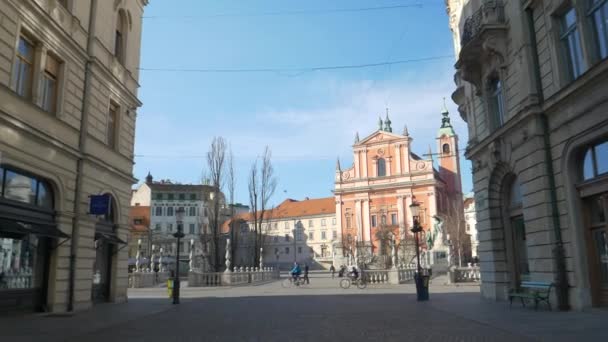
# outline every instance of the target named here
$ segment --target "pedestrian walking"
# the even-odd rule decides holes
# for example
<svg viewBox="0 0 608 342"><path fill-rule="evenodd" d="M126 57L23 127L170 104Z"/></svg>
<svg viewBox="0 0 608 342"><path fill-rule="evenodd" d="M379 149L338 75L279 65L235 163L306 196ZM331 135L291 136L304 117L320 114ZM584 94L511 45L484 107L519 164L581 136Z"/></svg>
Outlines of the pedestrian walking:
<svg viewBox="0 0 608 342"><path fill-rule="evenodd" d="M310 283L308 275L309 271L309 268L308 264L305 264L304 269L304 282L305 280L306 284L310 284Z"/></svg>
<svg viewBox="0 0 608 342"><path fill-rule="evenodd" d="M330 272L331 272L332 279L334 279L335 275L335 272L336 270L333 264L332 264L330 268Z"/></svg>

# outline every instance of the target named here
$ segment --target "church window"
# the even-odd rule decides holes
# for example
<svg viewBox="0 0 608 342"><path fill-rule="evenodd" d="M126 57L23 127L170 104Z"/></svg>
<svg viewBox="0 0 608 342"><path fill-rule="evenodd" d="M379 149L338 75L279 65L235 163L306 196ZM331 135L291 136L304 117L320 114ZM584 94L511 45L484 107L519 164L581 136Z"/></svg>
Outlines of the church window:
<svg viewBox="0 0 608 342"><path fill-rule="evenodd" d="M381 158L379 158L377 162L377 176L380 177L386 176L386 164L385 159Z"/></svg>
<svg viewBox="0 0 608 342"><path fill-rule="evenodd" d="M450 152L450 145L446 143L447 144L443 144L443 148L442 146L443 152L445 154L449 154Z"/></svg>
<svg viewBox="0 0 608 342"><path fill-rule="evenodd" d="M376 215L372 215L371 218L372 227L376 227L377 225L377 219Z"/></svg>

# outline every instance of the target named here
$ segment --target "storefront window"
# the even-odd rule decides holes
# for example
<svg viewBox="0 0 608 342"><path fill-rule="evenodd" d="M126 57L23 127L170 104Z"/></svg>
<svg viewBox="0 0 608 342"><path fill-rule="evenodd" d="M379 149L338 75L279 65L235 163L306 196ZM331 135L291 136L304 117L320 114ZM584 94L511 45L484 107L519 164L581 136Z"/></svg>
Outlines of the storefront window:
<svg viewBox="0 0 608 342"><path fill-rule="evenodd" d="M35 205L36 191L36 180L12 171L7 170L5 174L4 191L4 197L8 199Z"/></svg>
<svg viewBox="0 0 608 342"><path fill-rule="evenodd" d="M16 171L0 168L0 196L10 200L17 201L50 209L53 209L53 199L52 190L48 184L36 178L22 174Z"/></svg>
<svg viewBox="0 0 608 342"><path fill-rule="evenodd" d="M33 235L29 235L24 239L20 240L0 237L0 291L11 289L26 289L39 287L41 279L41 272L37 271L41 267L37 267L37 253L39 240Z"/></svg>

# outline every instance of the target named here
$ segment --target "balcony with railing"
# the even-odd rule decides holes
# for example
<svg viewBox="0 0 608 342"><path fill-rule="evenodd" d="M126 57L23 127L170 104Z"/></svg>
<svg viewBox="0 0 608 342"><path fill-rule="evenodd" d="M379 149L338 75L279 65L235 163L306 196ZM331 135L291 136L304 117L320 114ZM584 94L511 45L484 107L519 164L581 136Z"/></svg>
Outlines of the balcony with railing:
<svg viewBox="0 0 608 342"><path fill-rule="evenodd" d="M476 87L478 92L481 90L481 82L483 75L484 66L497 67L504 64L504 58L506 55L506 46L508 27L505 17L504 5L502 0L485 0L480 7L476 10L465 20L461 35L461 48L456 66L459 70L460 78L465 81L472 83Z"/></svg>

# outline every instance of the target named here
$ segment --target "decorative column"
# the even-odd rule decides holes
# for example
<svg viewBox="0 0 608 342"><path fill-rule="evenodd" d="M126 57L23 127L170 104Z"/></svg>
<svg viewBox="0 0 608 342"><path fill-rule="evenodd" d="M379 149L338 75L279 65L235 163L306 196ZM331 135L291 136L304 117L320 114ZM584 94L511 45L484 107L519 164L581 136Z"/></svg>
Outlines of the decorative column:
<svg viewBox="0 0 608 342"><path fill-rule="evenodd" d="M189 272L192 272L193 270L194 251L194 239L190 239L190 245L189 262Z"/></svg>
<svg viewBox="0 0 608 342"><path fill-rule="evenodd" d="M138 239L137 242L138 246L137 247L137 251L135 265L135 270L136 272L140 272L141 256L141 243L142 243L141 239Z"/></svg>
<svg viewBox="0 0 608 342"><path fill-rule="evenodd" d="M354 153L354 170L355 174L354 176L356 179L360 177L360 152L359 150L355 150Z"/></svg>
<svg viewBox="0 0 608 342"><path fill-rule="evenodd" d="M363 230L361 212L361 200L357 199L356 201L355 199L355 222L357 226L357 236L362 238L363 234Z"/></svg>
<svg viewBox="0 0 608 342"><path fill-rule="evenodd" d="M388 156L390 157L386 157L386 163L387 161L386 170L386 174L387 176L391 176L392 175L391 168L392 161L392 157Z"/></svg>
<svg viewBox="0 0 608 342"><path fill-rule="evenodd" d="M260 254L259 269L262 270L263 268L263 249L261 246L260 250Z"/></svg>
<svg viewBox="0 0 608 342"><path fill-rule="evenodd" d="M368 166L367 153L367 149L364 149L363 152L363 177L366 178L368 177Z"/></svg>
<svg viewBox="0 0 608 342"><path fill-rule="evenodd" d="M398 196L397 197L397 203L398 217L399 231L399 235L400 237L404 236L404 232L406 224L405 223L405 215L403 203L404 203L404 196L400 195Z"/></svg>
<svg viewBox="0 0 608 342"><path fill-rule="evenodd" d="M164 266L163 265L163 256L164 249L161 247L159 251L159 269L161 272L165 272L166 270Z"/></svg>
<svg viewBox="0 0 608 342"><path fill-rule="evenodd" d="M401 170L401 148L400 150L401 145L400 144L396 144L395 146L396 162L396 173L397 175L401 175L402 171Z"/></svg>
<svg viewBox="0 0 608 342"><path fill-rule="evenodd" d="M362 223L364 233L363 234L362 238L363 242L369 242L371 245L371 234L370 213L370 201L366 199L362 201L362 207L363 205L362 212L362 219L363 225Z"/></svg>
<svg viewBox="0 0 608 342"><path fill-rule="evenodd" d="M336 206L336 217L337 241L342 241L342 220L343 216L342 207L342 200L340 195L338 195L335 202Z"/></svg>
<svg viewBox="0 0 608 342"><path fill-rule="evenodd" d="M229 239L227 239L225 257L225 266L226 268L225 273L230 273L231 271L231 259L232 255L231 250L231 240Z"/></svg>

